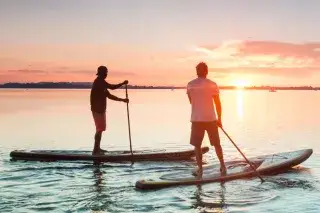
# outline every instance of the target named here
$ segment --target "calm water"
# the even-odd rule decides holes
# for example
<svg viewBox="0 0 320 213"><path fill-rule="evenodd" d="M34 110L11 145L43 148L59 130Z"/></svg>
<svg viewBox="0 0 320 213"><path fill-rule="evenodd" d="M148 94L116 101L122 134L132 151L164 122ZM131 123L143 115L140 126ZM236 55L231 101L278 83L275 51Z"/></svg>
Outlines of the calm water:
<svg viewBox="0 0 320 213"><path fill-rule="evenodd" d="M137 191L134 186L136 181L143 178L156 177L173 171L182 170L195 165L193 161L172 163L162 162L155 163L115 164L108 163L98 167L89 163L51 162L10 162L9 152L15 149L58 149L91 150L93 145L94 126L89 107L89 90L0 90L0 212L320 212L320 130L320 92L312 91L280 91L273 93L266 91L221 91L224 128L248 157L313 147L314 152L312 156L297 168L286 173L265 178L270 181L261 184L258 178L232 181L223 184L215 183L200 186L190 186L176 187L153 191ZM184 90L129 90L130 113L133 149L173 149L181 148L190 149L189 141L190 125L189 121L190 107ZM108 131L103 135L102 147L109 150L124 149L129 150L126 105L123 103L108 101ZM224 135L220 132L226 160L241 159L241 156ZM207 163L217 163L213 149L203 157ZM123 90L111 91L122 98L125 94ZM206 137L204 143L209 144Z"/></svg>

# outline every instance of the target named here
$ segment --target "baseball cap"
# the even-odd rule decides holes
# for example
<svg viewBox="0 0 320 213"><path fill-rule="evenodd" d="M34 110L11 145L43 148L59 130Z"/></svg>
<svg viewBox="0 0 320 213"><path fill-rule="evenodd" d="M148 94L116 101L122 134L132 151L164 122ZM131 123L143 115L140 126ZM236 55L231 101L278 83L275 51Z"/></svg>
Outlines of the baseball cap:
<svg viewBox="0 0 320 213"><path fill-rule="evenodd" d="M95 75L103 75L107 73L108 71L107 67L105 66L99 66L97 70L97 74Z"/></svg>

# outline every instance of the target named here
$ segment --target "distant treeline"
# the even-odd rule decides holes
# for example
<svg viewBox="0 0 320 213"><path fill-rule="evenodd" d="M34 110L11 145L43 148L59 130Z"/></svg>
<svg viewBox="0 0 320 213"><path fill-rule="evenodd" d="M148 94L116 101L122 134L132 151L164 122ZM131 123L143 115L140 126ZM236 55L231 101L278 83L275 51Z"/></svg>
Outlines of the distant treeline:
<svg viewBox="0 0 320 213"><path fill-rule="evenodd" d="M244 89L253 90L320 90L320 87L304 86L253 86L251 87L247 87Z"/></svg>
<svg viewBox="0 0 320 213"><path fill-rule="evenodd" d="M0 85L0 88L23 88L44 89L87 89L92 87L92 83L90 82L40 82L36 83L7 83ZM250 87L246 87L243 89L250 90L273 90L271 91L278 90L320 90L320 87L304 86L298 86L294 87L290 86L252 86ZM128 85L129 90L130 89L185 89L185 87L165 86L150 86L132 85ZM231 90L236 89L238 88L234 86L221 86L218 88L223 89L227 89Z"/></svg>
<svg viewBox="0 0 320 213"><path fill-rule="evenodd" d="M88 82L41 82L37 83L7 83L0 85L0 88L21 88L48 89L87 89L92 87L92 83ZM177 88L179 87L165 86L146 86L132 85L128 85L129 90L130 89L170 89ZM124 88L124 87L125 86L121 87Z"/></svg>

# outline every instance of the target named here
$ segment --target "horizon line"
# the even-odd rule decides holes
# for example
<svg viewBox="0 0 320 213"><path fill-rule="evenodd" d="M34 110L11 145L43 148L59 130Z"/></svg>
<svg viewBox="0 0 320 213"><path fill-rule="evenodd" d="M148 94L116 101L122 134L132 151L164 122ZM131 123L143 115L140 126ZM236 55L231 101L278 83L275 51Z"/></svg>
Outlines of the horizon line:
<svg viewBox="0 0 320 213"><path fill-rule="evenodd" d="M38 84L36 85L45 84L78 84L73 86L83 86L90 85L93 83L91 82L74 82L62 81L60 82L10 82L0 83L0 86L4 86L10 84L24 85L29 84ZM266 84L262 85L256 85L244 86L240 88L257 88L255 87L261 88L265 87L270 88L320 88L320 86L302 85L304 86L292 85L279 85ZM143 85L138 85L128 84L128 86L135 87L159 87L178 88L183 88L187 86L169 85L147 85L149 84ZM238 86L234 85L220 85L217 87L231 87L238 88Z"/></svg>

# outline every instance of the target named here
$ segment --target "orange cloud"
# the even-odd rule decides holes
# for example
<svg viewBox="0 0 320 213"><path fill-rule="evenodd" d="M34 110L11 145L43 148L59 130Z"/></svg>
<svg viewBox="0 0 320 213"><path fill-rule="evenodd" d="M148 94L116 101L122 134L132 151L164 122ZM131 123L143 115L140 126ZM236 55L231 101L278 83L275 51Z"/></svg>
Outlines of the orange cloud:
<svg viewBox="0 0 320 213"><path fill-rule="evenodd" d="M318 50L320 47L320 43L303 43L301 44L291 43L272 41L246 41L242 43L242 44L239 52L245 55L277 55L283 57L305 58L306 57L315 59L320 57L320 53Z"/></svg>
<svg viewBox="0 0 320 213"><path fill-rule="evenodd" d="M195 54L191 56L180 58L180 60L187 61L195 61L203 60L207 62L210 69L210 71L220 73L239 73L262 74L298 77L310 75L317 72L320 72L320 43L304 43L300 44L271 41L229 41L216 46L206 47L207 46L198 47L194 49Z"/></svg>

